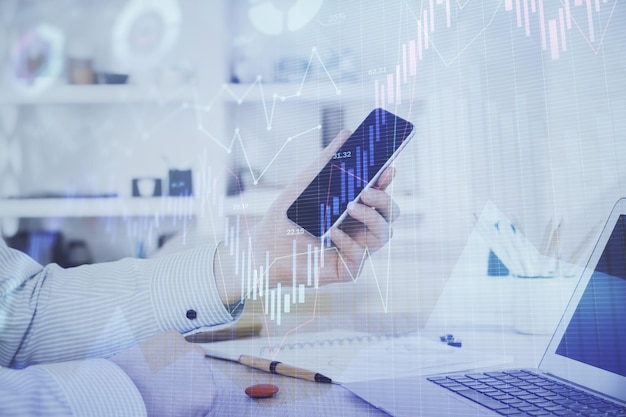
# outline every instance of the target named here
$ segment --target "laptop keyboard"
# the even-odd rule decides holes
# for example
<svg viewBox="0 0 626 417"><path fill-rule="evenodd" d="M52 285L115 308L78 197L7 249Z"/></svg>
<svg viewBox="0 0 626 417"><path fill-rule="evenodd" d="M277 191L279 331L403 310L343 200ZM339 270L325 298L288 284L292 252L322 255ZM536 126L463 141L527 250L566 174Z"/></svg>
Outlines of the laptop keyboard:
<svg viewBox="0 0 626 417"><path fill-rule="evenodd" d="M454 375L430 377L428 380L505 416L626 416L626 408L602 398L564 384L540 374L526 370L510 370L512 371L459 374Z"/></svg>

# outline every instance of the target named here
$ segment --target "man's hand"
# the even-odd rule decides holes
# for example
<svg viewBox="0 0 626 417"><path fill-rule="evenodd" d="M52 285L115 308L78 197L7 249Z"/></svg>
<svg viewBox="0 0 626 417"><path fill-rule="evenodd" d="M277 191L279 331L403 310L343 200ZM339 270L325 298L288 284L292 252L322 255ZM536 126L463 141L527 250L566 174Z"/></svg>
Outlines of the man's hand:
<svg viewBox="0 0 626 417"><path fill-rule="evenodd" d="M290 286L293 282L294 264L298 283L306 283L309 267L313 268L313 260L310 265L308 252L318 250L318 269L319 285L346 281L356 279L365 258L386 244L392 235L391 223L399 216L399 208L385 191L391 182L395 169L389 168L383 172L376 186L363 193L361 202L351 204L348 210L349 217L338 227L333 227L329 233L334 247L326 247L321 240L305 232L300 234L291 234L287 232L297 227L287 216L287 209L291 205L350 136L350 131L342 131L320 154L317 160L301 172L273 203L260 221L252 227L245 239L250 238L252 243L254 269L266 264L266 253L269 253L269 272L270 286L274 287L279 281ZM217 284L225 304L229 304L237 300L241 293L241 281L234 279L234 270L233 259L228 253L229 249L223 247L218 250L218 258L215 263ZM294 239L296 247L296 254L294 263Z"/></svg>
<svg viewBox="0 0 626 417"><path fill-rule="evenodd" d="M339 252L337 275L340 279L343 272L343 280L356 279L366 255L374 253L386 244L393 235L391 223L397 219L400 213L400 209L397 205L385 191L395 174L395 169L391 167L384 171L376 186L365 190L361 196L361 202L348 205L348 212L349 216L339 227L335 227L330 230L330 237Z"/></svg>
<svg viewBox="0 0 626 417"><path fill-rule="evenodd" d="M125 371L136 385L144 400L148 416L204 416L208 414L215 399L216 389L213 380L212 367L210 361L206 359L204 350L200 346L189 343L178 332L171 331L158 334L139 345L122 352L110 359Z"/></svg>

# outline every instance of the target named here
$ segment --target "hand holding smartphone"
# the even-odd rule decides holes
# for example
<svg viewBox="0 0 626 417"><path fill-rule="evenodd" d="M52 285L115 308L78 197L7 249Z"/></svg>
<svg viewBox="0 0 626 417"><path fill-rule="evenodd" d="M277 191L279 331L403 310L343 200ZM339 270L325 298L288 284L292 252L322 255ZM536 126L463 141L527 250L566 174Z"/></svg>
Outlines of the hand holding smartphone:
<svg viewBox="0 0 626 417"><path fill-rule="evenodd" d="M287 217L314 237L325 238L332 227L343 222L347 215L347 207L350 202L359 201L364 190L375 186L383 171L391 164L413 135L414 128L411 123L383 109L379 108L373 110L328 162L316 177L304 190L287 210Z"/></svg>

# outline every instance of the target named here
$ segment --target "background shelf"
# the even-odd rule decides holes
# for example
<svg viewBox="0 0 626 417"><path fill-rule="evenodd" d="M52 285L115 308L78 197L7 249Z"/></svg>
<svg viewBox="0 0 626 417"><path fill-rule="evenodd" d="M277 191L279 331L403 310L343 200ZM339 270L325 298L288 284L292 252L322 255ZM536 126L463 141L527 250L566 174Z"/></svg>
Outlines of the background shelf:
<svg viewBox="0 0 626 417"><path fill-rule="evenodd" d="M184 86L169 90L136 86L124 84L125 85L61 85L53 86L37 94L26 94L15 91L9 92L0 96L0 104L96 104L119 103L158 103L192 101L193 97L190 87Z"/></svg>
<svg viewBox="0 0 626 417"><path fill-rule="evenodd" d="M141 216L169 216L188 217L196 214L198 204L194 198L184 197L153 197L149 198L139 197L118 198L112 197L110 198L42 198L4 199L0 200L0 217L33 218L60 217L118 217Z"/></svg>

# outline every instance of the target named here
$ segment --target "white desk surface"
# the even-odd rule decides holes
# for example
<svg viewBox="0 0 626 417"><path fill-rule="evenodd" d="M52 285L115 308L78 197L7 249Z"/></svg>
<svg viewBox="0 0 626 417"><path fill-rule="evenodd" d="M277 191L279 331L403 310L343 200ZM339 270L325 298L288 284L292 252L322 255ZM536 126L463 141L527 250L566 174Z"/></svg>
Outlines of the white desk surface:
<svg viewBox="0 0 626 417"><path fill-rule="evenodd" d="M316 383L267 373L248 368L235 363L210 358L215 368L218 391L217 401L210 415L285 416L385 416L385 413L371 406L349 392L340 385ZM482 328L448 328L447 331L462 340L463 346L459 349L469 349L484 353L485 358L504 355L512 361L504 366L516 367L536 367L549 341L549 335L524 335L516 332L510 328L499 328L492 326L486 326ZM275 397L267 399L251 399L244 392L245 387L261 383L273 383L281 389ZM437 340L440 335L431 331L421 333L425 336Z"/></svg>
<svg viewBox="0 0 626 417"><path fill-rule="evenodd" d="M518 298L511 278L485 277L487 246L473 235L453 269L449 280L435 307L425 328L419 332L423 336L438 340L440 335L449 333L462 340L462 349L472 350L486 359L497 357L507 357L510 361L502 366L514 368L537 368L551 337L550 331L540 334L523 334L516 331L511 304ZM385 413L371 406L339 385L322 384L274 375L247 368L239 364L213 359L219 382L218 400L212 415L293 416L385 416ZM350 330L376 332L382 329L389 329L391 323L395 331L405 331L416 323L415 313L397 313L393 315L383 314L378 316L354 317L347 315L320 317L315 326L307 327L308 331L329 330L336 327ZM277 396L267 399L250 399L244 392L245 387L260 383L273 383L281 388ZM558 289L560 298L568 299L573 287L567 280L565 285ZM551 325L556 326L556 321L552 321Z"/></svg>

